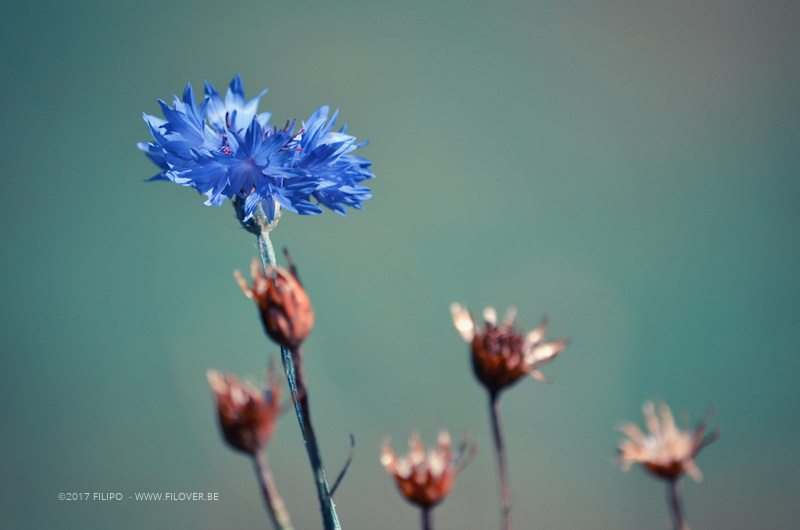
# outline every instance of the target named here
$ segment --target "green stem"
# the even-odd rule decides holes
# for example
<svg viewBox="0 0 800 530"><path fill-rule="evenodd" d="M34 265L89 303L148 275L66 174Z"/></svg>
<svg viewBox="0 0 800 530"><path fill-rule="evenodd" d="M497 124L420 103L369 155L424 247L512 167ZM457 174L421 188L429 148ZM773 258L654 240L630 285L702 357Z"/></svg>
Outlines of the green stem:
<svg viewBox="0 0 800 530"><path fill-rule="evenodd" d="M500 483L502 528L504 530L512 530L513 526L511 520L511 499L504 442L499 394L492 392L489 397L490 405L490 414L496 455L498 466L498 474Z"/></svg>
<svg viewBox="0 0 800 530"><path fill-rule="evenodd" d="M295 353L285 346L281 346L281 352L282 360L304 443L306 447L317 491L325 530L340 530L341 528L330 491L318 444L311 424L308 400L308 392L305 380L301 356L299 348ZM268 264L274 267L276 264L274 250L267 232L263 232L258 235L259 250L262 262L265 268Z"/></svg>
<svg viewBox="0 0 800 530"><path fill-rule="evenodd" d="M290 518L289 513L277 489L265 455L260 452L253 456L254 464L264 498L267 510L277 530L294 530Z"/></svg>
<svg viewBox="0 0 800 530"><path fill-rule="evenodd" d="M276 266L276 259L273 247L268 232L263 232L258 235L258 243L261 260L264 267L269 263L272 267Z"/></svg>

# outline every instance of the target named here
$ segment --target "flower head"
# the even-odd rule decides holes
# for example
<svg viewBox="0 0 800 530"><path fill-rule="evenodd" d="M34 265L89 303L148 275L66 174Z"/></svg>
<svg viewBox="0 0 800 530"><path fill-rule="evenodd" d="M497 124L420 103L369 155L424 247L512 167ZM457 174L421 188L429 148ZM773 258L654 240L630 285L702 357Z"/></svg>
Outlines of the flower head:
<svg viewBox="0 0 800 530"><path fill-rule="evenodd" d="M358 183L374 177L368 160L349 154L368 142L356 143L355 137L345 134L346 126L338 132L331 132L338 113L328 122L328 106L323 106L313 114L298 133L293 133L294 121L279 129L269 125L270 113L257 113L258 104L266 89L246 102L241 78L237 75L231 83L224 100L212 85L206 82L204 99L198 107L190 83L186 88L181 99L174 97L172 106L158 100L165 119L144 115L154 141L137 144L161 170L152 180L169 180L181 185L195 188L207 198L205 204L219 206L229 198L237 202L237 214L243 223L255 216L263 215L268 223L276 220L281 208L303 215L322 213L319 203L345 216L345 206L361 209L363 201L371 197L368 189Z"/></svg>
<svg viewBox="0 0 800 530"><path fill-rule="evenodd" d="M270 366L265 389L259 389L249 383L239 381L234 375L224 375L212 369L207 370L207 378L214 396L221 429L226 442L234 449L254 456L269 439L274 431L275 423L281 411L280 399L281 389L276 383L272 366Z"/></svg>
<svg viewBox="0 0 800 530"><path fill-rule="evenodd" d="M515 329L516 308L508 308L503 325L497 326L497 312L491 306L484 311L485 326L478 330L472 316L466 308L454 302L450 307L455 327L464 340L471 345L473 368L476 377L494 395L519 380L522 376L529 374L539 381L548 381L537 368L553 360L567 345L566 339L548 343L543 342L548 320L544 319L538 327L524 336Z"/></svg>
<svg viewBox="0 0 800 530"><path fill-rule="evenodd" d="M293 350L299 347L313 328L314 314L310 301L297 276L295 266L290 262L289 270L279 267L268 266L265 275L258 259L254 258L251 263L251 275L254 285L250 288L238 270L233 274L246 296L255 300L259 308L263 325L270 338L276 342Z"/></svg>
<svg viewBox="0 0 800 530"><path fill-rule="evenodd" d="M386 471L393 475L403 496L410 502L421 507L430 507L440 503L455 484L457 475L470 461L476 450L475 443L470 444L466 434L459 447L453 450L450 435L444 430L439 433L438 447L426 451L417 432L412 432L409 443L410 450L406 457L399 458L390 447L388 439L382 444L380 461ZM463 458L468 451L469 458Z"/></svg>
<svg viewBox="0 0 800 530"><path fill-rule="evenodd" d="M702 449L717 439L719 435L718 429L707 435L706 430L711 419L712 412L707 413L692 429L681 429L677 427L672 412L664 402L658 403L658 415L653 402L647 401L642 408L649 434L645 435L634 423L624 423L620 429L628 438L618 444L618 458L622 470L627 471L633 463L641 464L647 471L660 478L668 480L676 480L685 472L697 482L702 482L702 475L694 460Z"/></svg>

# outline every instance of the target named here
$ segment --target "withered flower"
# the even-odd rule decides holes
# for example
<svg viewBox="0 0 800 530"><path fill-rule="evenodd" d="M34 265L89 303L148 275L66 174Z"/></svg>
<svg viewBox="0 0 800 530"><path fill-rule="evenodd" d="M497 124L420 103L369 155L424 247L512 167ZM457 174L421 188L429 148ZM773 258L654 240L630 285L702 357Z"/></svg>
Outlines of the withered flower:
<svg viewBox="0 0 800 530"><path fill-rule="evenodd" d="M417 432L411 434L409 445L410 449L408 455L402 458L398 457L390 447L388 439L385 439L381 449L380 461L386 471L393 475L403 496L410 502L424 509L429 509L441 502L455 484L457 475L470 461L476 450L476 445L470 442L466 434L458 448L453 449L450 436L447 431L441 430L438 437L438 447L426 451Z"/></svg>
<svg viewBox="0 0 800 530"><path fill-rule="evenodd" d="M450 308L454 324L462 339L470 345L473 369L478 380L486 387L489 396L490 414L499 478L502 523L501 528L511 530L511 497L501 418L500 392L528 374L542 382L548 381L538 368L551 361L563 351L567 344L566 339L548 343L543 342L548 320L544 319L538 327L525 335L515 329L516 308L510 307L507 311L503 324L498 327L496 310L490 307L485 309L483 315L486 322L482 329L477 329L473 317L466 308L457 303L452 303Z"/></svg>
<svg viewBox="0 0 800 530"><path fill-rule="evenodd" d="M234 376L229 374L224 375L212 369L207 370L207 378L214 396L220 425L225 440L234 449L255 456L273 434L275 423L283 410L280 403L281 391L274 378L274 371L270 365L265 389L260 389L249 383L240 381Z"/></svg>
<svg viewBox="0 0 800 530"><path fill-rule="evenodd" d="M251 263L251 275L253 279L253 287L249 287L239 271L235 271L234 275L240 287L247 297L255 300L259 308L263 325L270 338L276 342L293 350L299 347L313 328L314 314L310 301L297 276L295 267L290 263L289 270L279 267L267 266L265 276L258 259L254 258Z"/></svg>
<svg viewBox="0 0 800 530"><path fill-rule="evenodd" d="M471 345L473 369L476 376L491 394L497 394L503 389L511 385L527 374L542 382L549 381L537 368L551 361L562 352L568 343L566 339L548 343L543 342L548 323L545 317L539 326L525 335L515 329L516 308L510 307L507 311L503 324L498 327L496 310L490 307L485 309L483 315L486 322L483 329L478 330L472 316L466 308L454 302L450 307L454 324L464 341Z"/></svg>
<svg viewBox="0 0 800 530"><path fill-rule="evenodd" d="M658 403L658 413L653 402L647 401L642 408L649 434L644 434L636 424L626 422L619 428L628 438L618 444L618 457L621 469L626 472L634 463L641 464L647 471L659 478L675 482L685 472L698 483L702 481L702 475L694 460L701 450L719 437L719 429L707 435L706 431L712 415L710 410L693 428L685 430L677 427L671 409L664 402Z"/></svg>

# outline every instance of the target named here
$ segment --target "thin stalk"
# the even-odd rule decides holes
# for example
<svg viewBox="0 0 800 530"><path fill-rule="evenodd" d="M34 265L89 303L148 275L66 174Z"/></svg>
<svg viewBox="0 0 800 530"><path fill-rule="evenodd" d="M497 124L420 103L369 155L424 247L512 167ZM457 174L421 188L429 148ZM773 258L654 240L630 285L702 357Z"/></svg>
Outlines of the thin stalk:
<svg viewBox="0 0 800 530"><path fill-rule="evenodd" d="M318 444L310 418L310 414L307 385L305 379L300 349L292 351L282 346L282 357L298 419L312 469L321 509L325 530L341 529L335 510L335 506L330 495L330 491Z"/></svg>
<svg viewBox="0 0 800 530"><path fill-rule="evenodd" d="M268 513L276 529L281 530L293 530L293 528L288 511L276 487L266 456L263 453L259 452L253 456L254 464L264 498Z"/></svg>
<svg viewBox="0 0 800 530"><path fill-rule="evenodd" d="M668 504L672 518L675 530L690 530L685 520L682 504L679 479L669 480L667 484L667 490Z"/></svg>
<svg viewBox="0 0 800 530"><path fill-rule="evenodd" d="M492 392L489 397L490 407L490 414L492 426L495 450L498 464L498 475L500 484L502 528L504 530L512 530L513 526L511 520L511 498L509 484L502 423L501 408L499 398L499 394Z"/></svg>
<svg viewBox="0 0 800 530"><path fill-rule="evenodd" d="M428 506L421 507L422 525L422 530L433 530L432 517L432 508Z"/></svg>
<svg viewBox="0 0 800 530"><path fill-rule="evenodd" d="M258 243L261 260L265 268L267 264L272 266L276 266L276 259L273 247L268 232L263 232L258 235Z"/></svg>
<svg viewBox="0 0 800 530"><path fill-rule="evenodd" d="M295 353L285 346L281 346L281 357L304 443L306 447L318 496L325 530L340 530L341 528L332 498L316 437L311 423L307 389L301 357L299 348ZM262 262L265 268L268 264L272 266L276 265L274 250L267 232L262 232L258 237L259 249Z"/></svg>

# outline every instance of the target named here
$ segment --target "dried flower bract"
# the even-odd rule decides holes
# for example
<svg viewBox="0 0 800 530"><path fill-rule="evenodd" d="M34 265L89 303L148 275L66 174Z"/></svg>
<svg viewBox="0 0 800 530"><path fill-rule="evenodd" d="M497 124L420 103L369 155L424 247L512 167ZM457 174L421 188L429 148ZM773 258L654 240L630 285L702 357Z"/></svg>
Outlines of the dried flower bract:
<svg viewBox="0 0 800 530"><path fill-rule="evenodd" d="M473 318L466 308L455 302L450 307L454 324L462 339L471 345L474 374L490 392L495 394L519 380L522 376L529 374L539 381L548 381L538 368L551 361L564 350L567 344L566 339L548 343L543 342L548 320L543 319L539 327L525 335L515 329L516 308L508 308L503 325L497 326L497 312L491 306L484 311L485 326L481 329L477 329Z"/></svg>
<svg viewBox="0 0 800 530"><path fill-rule="evenodd" d="M673 481L679 478L685 472L697 482L702 482L702 475L694 460L701 450L719 437L719 429L707 435L706 431L712 415L710 410L692 429L684 429L677 427L671 409L663 402L658 404L658 414L654 402L647 401L642 408L649 434L645 434L633 423L624 423L619 429L629 438L620 442L618 446L618 457L621 469L626 472L634 463L641 464L647 471L660 478Z"/></svg>
<svg viewBox="0 0 800 530"><path fill-rule="evenodd" d="M220 424L225 440L234 449L254 456L260 450L273 434L276 420L281 413L280 396L281 391L274 378L274 371L270 365L266 388L262 390L249 383L240 381L235 376L228 374L224 375L212 369L207 370L207 378L214 396Z"/></svg>
<svg viewBox="0 0 800 530"><path fill-rule="evenodd" d="M393 475L403 496L410 502L424 508L428 508L440 503L455 484L457 475L470 461L476 450L476 444L470 443L466 434L459 446L453 450L450 435L445 431L440 431L438 439L438 447L426 451L417 432L412 432L409 443L410 450L406 457L399 458L390 447L388 439L382 444L380 461L386 471Z"/></svg>
<svg viewBox="0 0 800 530"><path fill-rule="evenodd" d="M298 279L293 265L287 270L281 267L268 266L264 275L259 260L254 258L251 263L251 275L253 279L253 285L251 289L238 271L233 274L245 295L255 300L260 310L262 322L267 333L272 340L291 349L297 349L312 330L314 322L314 313L309 299Z"/></svg>

